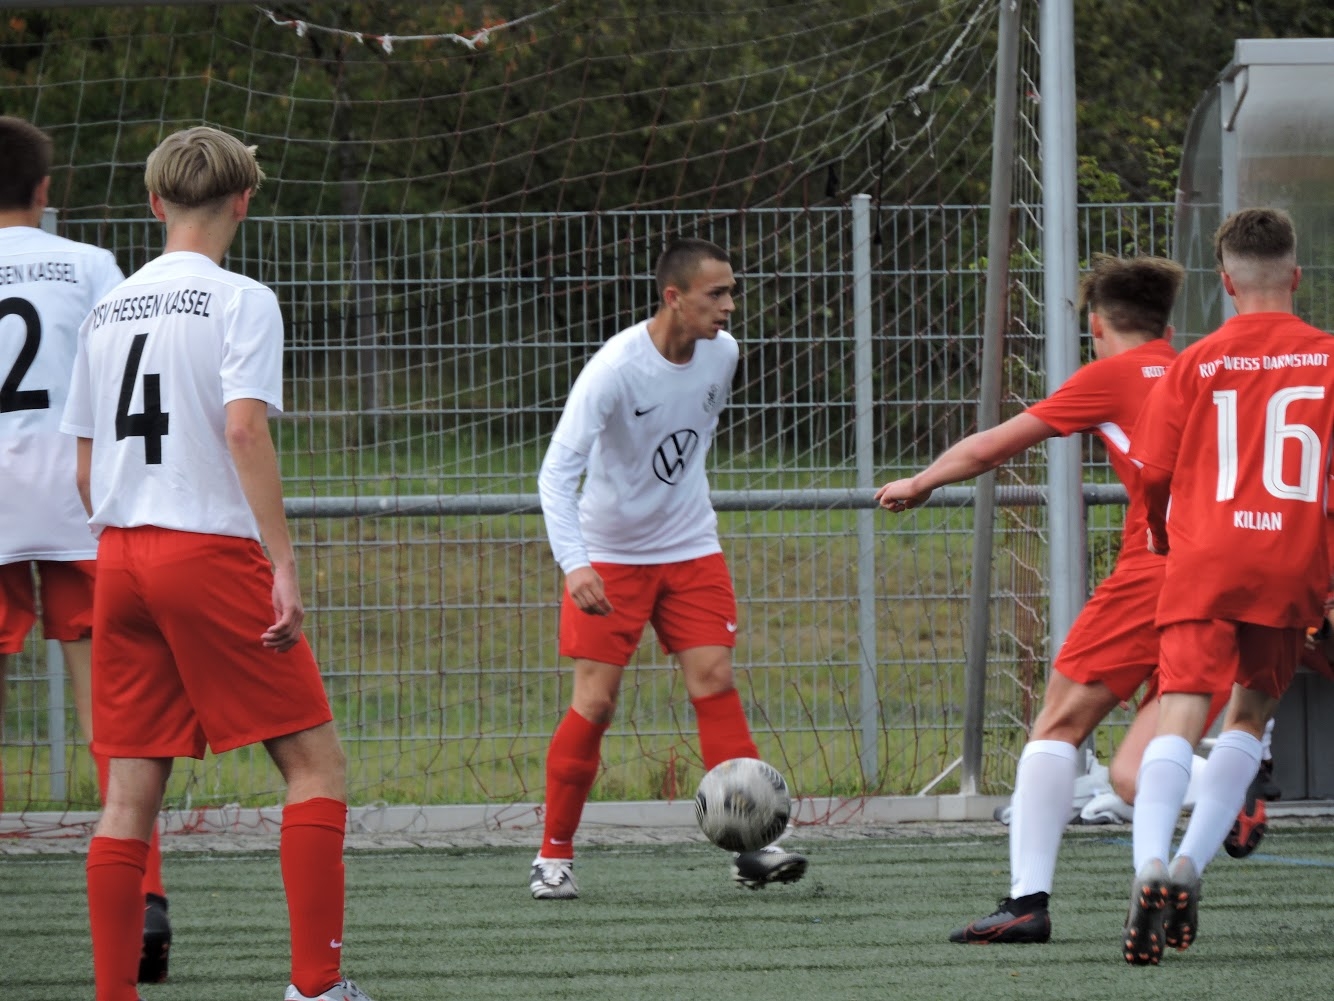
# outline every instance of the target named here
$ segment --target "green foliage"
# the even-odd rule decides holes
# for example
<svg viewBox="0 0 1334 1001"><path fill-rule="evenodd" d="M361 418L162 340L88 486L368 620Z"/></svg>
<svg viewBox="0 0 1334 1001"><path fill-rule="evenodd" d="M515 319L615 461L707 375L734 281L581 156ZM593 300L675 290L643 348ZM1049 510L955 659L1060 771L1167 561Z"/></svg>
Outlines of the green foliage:
<svg viewBox="0 0 1334 1001"><path fill-rule="evenodd" d="M509 28L492 4L426 5L381 2L288 4L282 14L343 33L282 27L254 8L228 5L15 10L0 27L0 87L6 111L30 116L55 133L71 170L56 201L66 211L140 208L139 163L166 131L202 122L231 129L258 143L273 172L263 207L276 214L412 213L459 209L581 211L621 207L800 205L845 197L831 177L872 179L884 200L945 200L978 194L973 168L986 154L989 76L985 23L970 22L973 4L904 0L888 10L863 2L789 4L757 19L755 0L713 0L692 14L619 0L571 0ZM887 136L905 147L922 169L896 171L885 157ZM443 38L413 42L407 36L452 33L473 38L484 27L497 28L472 48ZM399 37L388 53L372 30ZM956 35L969 43L947 57Z"/></svg>
<svg viewBox="0 0 1334 1001"><path fill-rule="evenodd" d="M1297 0L1200 3L1187 0L1134 0L1109 4L1099 0L1075 0L1075 58L1078 104L1079 191L1082 199L1099 202L1173 200L1187 122L1196 103L1233 57L1235 41L1242 38L1328 37L1334 34L1334 7Z"/></svg>

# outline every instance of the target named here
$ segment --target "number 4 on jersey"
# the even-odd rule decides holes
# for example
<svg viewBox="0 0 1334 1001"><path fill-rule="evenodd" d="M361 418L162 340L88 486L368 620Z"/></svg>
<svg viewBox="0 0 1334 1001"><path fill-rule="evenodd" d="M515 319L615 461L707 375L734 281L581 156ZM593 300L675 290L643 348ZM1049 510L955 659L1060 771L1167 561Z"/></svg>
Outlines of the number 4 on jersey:
<svg viewBox="0 0 1334 1001"><path fill-rule="evenodd" d="M144 437L146 464L162 464L162 438L168 434L169 414L161 411L160 375L155 373L143 375L143 411L134 415L128 412L143 352L148 334L142 333L134 336L122 379L115 424L117 441L130 437Z"/></svg>

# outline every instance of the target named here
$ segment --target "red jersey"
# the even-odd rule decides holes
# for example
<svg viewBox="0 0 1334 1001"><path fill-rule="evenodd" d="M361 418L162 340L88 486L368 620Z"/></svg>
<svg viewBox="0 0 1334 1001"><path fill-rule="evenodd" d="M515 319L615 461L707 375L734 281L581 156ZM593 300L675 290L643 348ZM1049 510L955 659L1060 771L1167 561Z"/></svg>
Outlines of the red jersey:
<svg viewBox="0 0 1334 1001"><path fill-rule="evenodd" d="M1105 443L1110 463L1129 495L1118 566L1162 559L1148 551L1146 511L1138 485L1139 469L1128 455L1140 412L1151 388L1159 382L1177 355L1168 340L1159 338L1108 358L1096 360L1080 368L1052 395L1025 411L1065 436L1082 432L1093 432Z"/></svg>
<svg viewBox="0 0 1334 1001"><path fill-rule="evenodd" d="M1146 403L1130 455L1144 466L1141 477L1150 525L1158 544L1170 546L1157 622L1160 626L1181 621L1223 619L1279 628L1304 628L1319 620L1329 581L1325 528L1329 447L1334 424L1334 339L1288 313L1255 313L1233 317L1212 334L1185 350Z"/></svg>

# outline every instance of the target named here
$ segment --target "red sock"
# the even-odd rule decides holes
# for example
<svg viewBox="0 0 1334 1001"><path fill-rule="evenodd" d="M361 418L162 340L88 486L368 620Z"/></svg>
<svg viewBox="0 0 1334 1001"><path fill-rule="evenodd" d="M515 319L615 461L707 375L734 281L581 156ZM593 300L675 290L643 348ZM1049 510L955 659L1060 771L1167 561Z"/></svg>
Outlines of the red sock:
<svg viewBox="0 0 1334 1001"><path fill-rule="evenodd" d="M155 825L151 836L141 889L144 895L151 893L165 898L166 894L162 880L162 859L159 830ZM101 802L105 804L109 778L109 757L90 751L97 771L99 795Z"/></svg>
<svg viewBox="0 0 1334 1001"><path fill-rule="evenodd" d="M609 724L594 724L571 708L556 729L548 750L546 768L544 835L540 855L546 858L570 859L574 857L573 838L600 764L600 744Z"/></svg>
<svg viewBox="0 0 1334 1001"><path fill-rule="evenodd" d="M142 941L144 902L140 889L148 847L147 843L136 839L121 839L94 837L90 844L86 865L89 912L92 937L96 1001L137 1001L138 996L136 984Z"/></svg>
<svg viewBox="0 0 1334 1001"><path fill-rule="evenodd" d="M739 695L735 688L713 695L691 700L696 713L701 752L706 770L724 761L734 758L759 758L758 750L752 738Z"/></svg>
<svg viewBox="0 0 1334 1001"><path fill-rule="evenodd" d="M291 982L303 995L316 996L341 979L340 967L345 901L345 871L342 857L347 813L346 804L329 798L313 798L284 806L280 840L280 862L288 906L291 937Z"/></svg>

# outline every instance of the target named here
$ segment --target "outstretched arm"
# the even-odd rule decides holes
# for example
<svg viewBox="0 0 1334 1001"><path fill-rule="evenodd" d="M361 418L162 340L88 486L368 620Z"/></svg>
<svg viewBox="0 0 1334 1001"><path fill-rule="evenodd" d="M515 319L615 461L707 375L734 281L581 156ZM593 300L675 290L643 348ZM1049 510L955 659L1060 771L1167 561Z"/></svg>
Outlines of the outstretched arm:
<svg viewBox="0 0 1334 1001"><path fill-rule="evenodd" d="M936 488L970 479L997 467L1035 444L1057 435L1056 429L1028 413L1021 413L995 427L966 437L949 448L925 469L914 476L886 483L875 494L880 507L900 512L924 504Z"/></svg>

